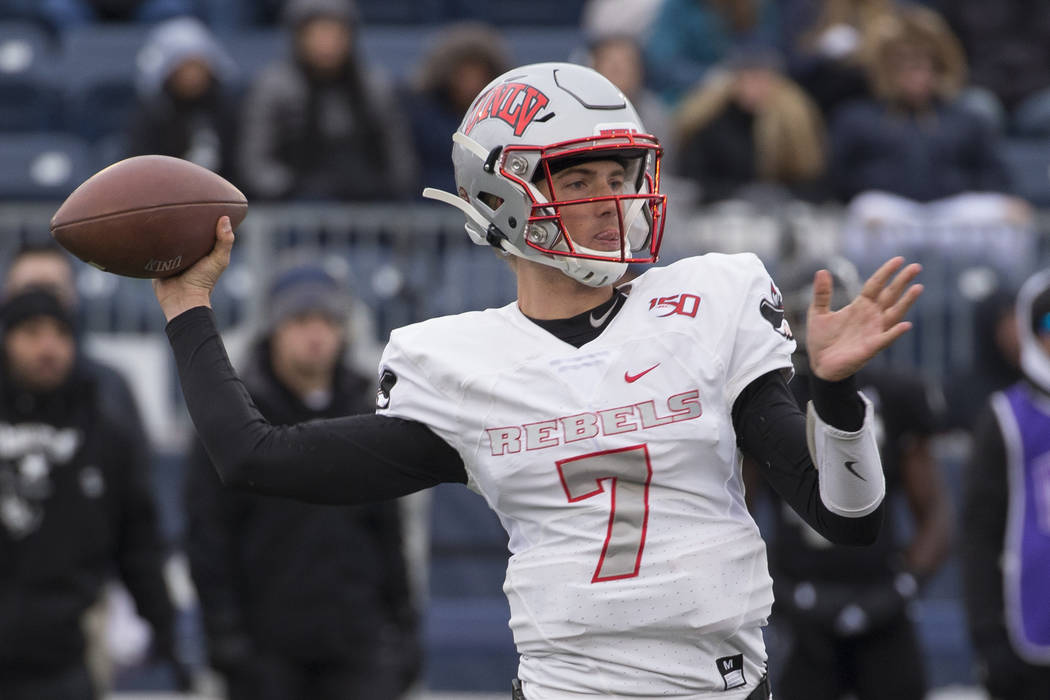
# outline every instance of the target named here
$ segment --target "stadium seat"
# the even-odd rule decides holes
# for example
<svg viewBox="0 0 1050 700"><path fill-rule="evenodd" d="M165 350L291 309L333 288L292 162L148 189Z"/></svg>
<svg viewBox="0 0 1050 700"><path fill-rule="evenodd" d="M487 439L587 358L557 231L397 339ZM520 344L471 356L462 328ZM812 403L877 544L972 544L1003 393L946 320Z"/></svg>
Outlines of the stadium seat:
<svg viewBox="0 0 1050 700"><path fill-rule="evenodd" d="M517 658L508 624L510 607L501 592L508 558L507 536L497 517L480 496L460 485L444 484L432 489L430 528L429 594L424 623L424 632L426 667L424 673L428 689L443 690L497 691L505 689L516 670Z"/></svg>
<svg viewBox="0 0 1050 700"><path fill-rule="evenodd" d="M66 129L87 139L94 140L126 129L137 98L134 85L137 53L145 38L146 26L130 24L126 25L87 25L70 30L63 35L57 69L66 110Z"/></svg>
<svg viewBox="0 0 1050 700"><path fill-rule="evenodd" d="M60 99L52 79L55 56L53 49L44 31L33 23L21 21L0 21L0 131L25 131L58 128L60 119Z"/></svg>
<svg viewBox="0 0 1050 700"><path fill-rule="evenodd" d="M431 538L431 570L430 583L431 595L435 597L456 597L496 595L501 591L508 557L507 536L498 519L482 498L475 493L459 485L442 485L432 491L430 534Z"/></svg>
<svg viewBox="0 0 1050 700"><path fill-rule="evenodd" d="M404 80L410 77L417 69L429 50L440 37L443 26L365 26L361 33L361 44L369 66L381 68L395 80ZM582 32L576 27L507 27L502 32L514 63L521 64L550 61L567 61L583 43Z"/></svg>
<svg viewBox="0 0 1050 700"><path fill-rule="evenodd" d="M517 671L518 659L508 625L509 607L505 598L498 594L494 596L451 599L431 599L426 606L423 626L424 646L424 685L431 691L486 691L509 696L508 688Z"/></svg>
<svg viewBox="0 0 1050 700"><path fill-rule="evenodd" d="M1014 192L1037 206L1050 206L1050 139L1009 139L1002 142L1000 152L1012 180Z"/></svg>
<svg viewBox="0 0 1050 700"><path fill-rule="evenodd" d="M445 15L445 5L448 0L415 0L411 2L392 2L388 0L357 0L357 4L364 26L379 24L428 24L440 21Z"/></svg>
<svg viewBox="0 0 1050 700"><path fill-rule="evenodd" d="M488 22L500 27L513 26L554 26L579 27L584 0L529 0L529 2L476 2L465 0L448 0L450 16Z"/></svg>
<svg viewBox="0 0 1050 700"><path fill-rule="evenodd" d="M0 198L7 200L44 200L61 201L96 169L90 146L74 135L54 132L35 132L31 133L0 134Z"/></svg>
<svg viewBox="0 0 1050 700"><path fill-rule="evenodd" d="M240 70L239 79L242 85L248 85L261 70L274 61L287 56L290 49L290 42L287 34L278 28L271 29L249 29L221 34L220 43L229 53Z"/></svg>

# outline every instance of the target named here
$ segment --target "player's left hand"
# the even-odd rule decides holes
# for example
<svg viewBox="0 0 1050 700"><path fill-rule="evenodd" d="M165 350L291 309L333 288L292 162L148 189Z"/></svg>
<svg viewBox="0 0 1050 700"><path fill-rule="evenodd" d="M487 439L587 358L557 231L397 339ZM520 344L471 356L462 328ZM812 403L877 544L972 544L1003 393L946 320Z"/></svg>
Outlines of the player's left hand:
<svg viewBox="0 0 1050 700"><path fill-rule="evenodd" d="M922 284L910 284L921 271L921 266L915 262L902 268L904 261L903 257L894 257L883 264L865 283L859 295L839 311L831 311L832 279L829 271L821 270L816 273L813 286L813 294L807 317L806 336L811 369L816 376L827 381L839 381L854 374L873 357L910 329L913 324L902 320L923 290Z"/></svg>

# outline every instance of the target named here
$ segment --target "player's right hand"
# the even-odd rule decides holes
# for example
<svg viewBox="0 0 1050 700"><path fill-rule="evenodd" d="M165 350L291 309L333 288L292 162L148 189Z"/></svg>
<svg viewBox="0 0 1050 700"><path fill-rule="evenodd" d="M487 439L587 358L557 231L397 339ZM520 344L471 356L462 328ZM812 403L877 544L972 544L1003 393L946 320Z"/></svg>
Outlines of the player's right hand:
<svg viewBox="0 0 1050 700"><path fill-rule="evenodd" d="M189 309L199 306L210 306L210 295L221 275L228 265L235 237L229 217L221 216L216 225L216 242L210 253L183 272L168 278L157 278L153 280L154 292L168 321Z"/></svg>

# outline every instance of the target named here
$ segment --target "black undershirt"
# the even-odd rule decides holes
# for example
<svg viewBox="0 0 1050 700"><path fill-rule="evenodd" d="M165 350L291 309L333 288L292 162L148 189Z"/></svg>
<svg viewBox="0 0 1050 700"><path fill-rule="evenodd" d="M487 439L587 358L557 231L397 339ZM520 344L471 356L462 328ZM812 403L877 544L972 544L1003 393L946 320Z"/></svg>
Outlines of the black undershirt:
<svg viewBox="0 0 1050 700"><path fill-rule="evenodd" d="M467 475L461 457L451 446L420 422L369 414L316 421L290 426L272 426L260 415L229 361L210 308L197 306L172 319L167 328L180 377L185 401L198 433L227 486L318 503L351 504L395 498L442 483L466 483ZM779 370L760 376L744 389L733 406L732 419L740 449L757 463L770 484L810 525L828 539L841 544L863 544L873 540L881 524L882 507L862 518L845 518L829 512L820 500L817 476L806 445L805 419ZM813 378L812 393L815 408L825 423L853 432L861 427L864 411L852 378L834 384ZM574 318L535 323L577 347L597 337L622 307L624 295L617 291L609 301Z"/></svg>

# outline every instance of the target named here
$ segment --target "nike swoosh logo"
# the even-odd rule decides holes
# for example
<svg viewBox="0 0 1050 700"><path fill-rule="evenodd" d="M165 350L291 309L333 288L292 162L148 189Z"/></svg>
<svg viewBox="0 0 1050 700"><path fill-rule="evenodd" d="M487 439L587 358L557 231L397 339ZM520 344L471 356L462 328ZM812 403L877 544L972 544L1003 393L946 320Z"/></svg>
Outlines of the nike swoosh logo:
<svg viewBox="0 0 1050 700"><path fill-rule="evenodd" d="M627 383L632 383L636 381L651 371L658 367L660 363L657 363L649 368L637 374L632 375L625 371L624 378Z"/></svg>
<svg viewBox="0 0 1050 700"><path fill-rule="evenodd" d="M845 468L852 474L858 478L865 481L867 480L853 468L854 463L856 465L856 461L845 461L844 464Z"/></svg>
<svg viewBox="0 0 1050 700"><path fill-rule="evenodd" d="M595 317L593 313L589 316L589 322L593 328L600 328L606 321L617 307L617 303L613 303L610 307L601 317Z"/></svg>

